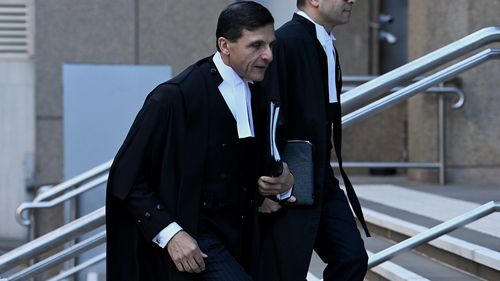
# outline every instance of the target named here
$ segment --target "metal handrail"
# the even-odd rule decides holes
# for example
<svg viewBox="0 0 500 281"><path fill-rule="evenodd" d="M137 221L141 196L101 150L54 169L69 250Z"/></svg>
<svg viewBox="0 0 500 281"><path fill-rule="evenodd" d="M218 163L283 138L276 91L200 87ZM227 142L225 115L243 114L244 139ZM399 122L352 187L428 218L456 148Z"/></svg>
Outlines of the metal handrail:
<svg viewBox="0 0 500 281"><path fill-rule="evenodd" d="M106 252L104 252L78 265L67 270L52 278L47 280L48 281L58 281L63 280L89 267L106 259Z"/></svg>
<svg viewBox="0 0 500 281"><path fill-rule="evenodd" d="M500 41L500 26L493 26L482 29L434 51L411 62L395 69L352 90L347 92L341 96L342 105L344 112L350 112L364 105L368 100L372 100L382 95L392 88L406 82L435 68L451 61L480 47L490 43Z"/></svg>
<svg viewBox="0 0 500 281"><path fill-rule="evenodd" d="M28 214L28 218L22 215L33 209L47 208L52 207L65 201L73 198L76 196L107 182L108 174L104 174L106 175L101 176L70 191L52 199L53 200L41 202L25 202L19 205L16 211L16 218L19 223L25 226L31 225L31 221Z"/></svg>
<svg viewBox="0 0 500 281"><path fill-rule="evenodd" d="M25 202L19 205L15 213L16 220L22 225L27 226L31 226L31 220L28 212L32 209L45 208L52 207L65 201L73 198L78 195L96 187L106 182L108 177L108 173L113 160L110 160L81 174L57 185L41 193L34 198L32 202ZM69 190L72 190L70 192L64 193Z"/></svg>
<svg viewBox="0 0 500 281"><path fill-rule="evenodd" d="M33 258L55 247L78 237L83 234L93 230L105 224L105 208L101 206L101 208L89 214L67 224L21 246L0 256L0 271L5 271L15 266Z"/></svg>
<svg viewBox="0 0 500 281"><path fill-rule="evenodd" d="M453 109L457 109L462 108L465 102L465 94L462 89L456 87L448 86L431 86L425 90L426 93L431 94L435 93L444 94L454 94L458 96L457 101L452 104L451 107ZM350 86L344 87L344 85L342 89L345 93L346 92L355 88L357 86ZM389 92L393 93L402 89L406 87L395 87L391 89L390 88Z"/></svg>
<svg viewBox="0 0 500 281"><path fill-rule="evenodd" d="M100 233L96 234L91 237L84 240L67 248L60 252L42 260L41 261L26 268L6 278L8 281L12 281L25 280L34 277L39 274L44 272L53 267L63 262L71 259L90 249L94 248L102 244L106 241L106 231L101 231Z"/></svg>
<svg viewBox="0 0 500 281"><path fill-rule="evenodd" d="M39 202L48 199L57 195L65 191L81 184L93 178L101 175L108 172L111 166L113 159L106 162L89 170L62 183L57 185L46 191L36 196L33 202Z"/></svg>
<svg viewBox="0 0 500 281"><path fill-rule="evenodd" d="M494 212L500 212L500 201L491 201L470 211L431 228L377 253L369 257L368 268L374 267L388 260L405 251L416 247L448 233L460 227L477 220Z"/></svg>
<svg viewBox="0 0 500 281"><path fill-rule="evenodd" d="M417 82L399 90L389 95L352 112L342 117L342 124L343 128L351 125L355 122L364 119L416 94L427 88L449 79L490 59L495 59L500 58L500 49L487 49L464 60L446 68L436 73L422 79ZM368 83L365 83L359 87L362 87Z"/></svg>

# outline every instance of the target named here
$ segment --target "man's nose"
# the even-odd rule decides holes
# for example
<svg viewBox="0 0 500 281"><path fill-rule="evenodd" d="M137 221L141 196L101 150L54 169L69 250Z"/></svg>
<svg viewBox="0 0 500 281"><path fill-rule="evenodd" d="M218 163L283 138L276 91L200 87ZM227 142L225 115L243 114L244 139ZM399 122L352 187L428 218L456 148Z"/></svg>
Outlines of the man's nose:
<svg viewBox="0 0 500 281"><path fill-rule="evenodd" d="M270 62L271 61L273 60L273 56L271 47L269 46L268 45L264 51L263 51L262 55L262 59L264 59Z"/></svg>

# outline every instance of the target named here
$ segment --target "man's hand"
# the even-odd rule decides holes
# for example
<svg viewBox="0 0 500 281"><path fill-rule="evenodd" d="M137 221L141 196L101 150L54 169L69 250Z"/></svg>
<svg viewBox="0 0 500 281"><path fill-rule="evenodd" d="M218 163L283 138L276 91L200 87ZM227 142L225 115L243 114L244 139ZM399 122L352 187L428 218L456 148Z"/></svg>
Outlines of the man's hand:
<svg viewBox="0 0 500 281"><path fill-rule="evenodd" d="M294 179L293 175L289 172L288 165L283 161L283 170L282 174L278 177L274 177L262 176L258 179L258 185L260 194L264 196L268 196L275 195L283 193L287 191L292 187L294 183Z"/></svg>
<svg viewBox="0 0 500 281"><path fill-rule="evenodd" d="M259 206L258 211L261 213L272 213L278 211L281 207L279 203L272 200L268 198L265 198L261 206Z"/></svg>
<svg viewBox="0 0 500 281"><path fill-rule="evenodd" d="M268 198L264 198L263 202L259 208L258 207L258 212L263 213L268 213L268 214L279 211L281 208L281 204ZM296 198L294 196L290 196L286 201L282 201L282 204L288 205L292 205L296 202Z"/></svg>
<svg viewBox="0 0 500 281"><path fill-rule="evenodd" d="M199 273L205 269L205 264L203 258L209 257L201 251L198 246L197 242L186 232L181 230L171 238L167 245L167 249L170 256L177 268L180 272Z"/></svg>

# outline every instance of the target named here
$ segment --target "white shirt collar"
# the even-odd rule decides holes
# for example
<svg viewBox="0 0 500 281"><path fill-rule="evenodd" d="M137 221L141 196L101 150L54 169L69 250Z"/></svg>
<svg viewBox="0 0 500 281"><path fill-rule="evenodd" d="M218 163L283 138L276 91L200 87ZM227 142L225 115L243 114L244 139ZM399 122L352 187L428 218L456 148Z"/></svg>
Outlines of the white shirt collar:
<svg viewBox="0 0 500 281"><path fill-rule="evenodd" d="M299 10L295 13L307 19L315 25L317 39L319 40L322 45L325 45L328 40L336 40L336 39L333 34L334 33L328 32L327 31L323 26L318 24L308 15L303 11Z"/></svg>
<svg viewBox="0 0 500 281"><path fill-rule="evenodd" d="M217 51L213 57L213 61L215 65L223 80L229 83L234 86L236 86L240 84L245 82L234 70L234 69L224 63L219 52L218 53Z"/></svg>
<svg viewBox="0 0 500 281"><path fill-rule="evenodd" d="M234 70L234 69L224 63L219 52L216 52L213 57L213 61L223 80L218 88L228 107L236 120L239 138L253 137L254 133L251 103L251 93L247 81L244 81Z"/></svg>

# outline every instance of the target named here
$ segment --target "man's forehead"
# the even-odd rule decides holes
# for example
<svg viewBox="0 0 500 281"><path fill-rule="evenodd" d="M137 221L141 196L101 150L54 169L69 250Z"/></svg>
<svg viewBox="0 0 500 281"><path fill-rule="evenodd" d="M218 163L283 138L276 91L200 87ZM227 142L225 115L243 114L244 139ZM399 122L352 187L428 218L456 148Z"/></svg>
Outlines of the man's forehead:
<svg viewBox="0 0 500 281"><path fill-rule="evenodd" d="M274 25L270 24L253 30L249 30L244 28L242 31L242 36L240 37L257 37L266 36L264 37L270 36L274 37Z"/></svg>

